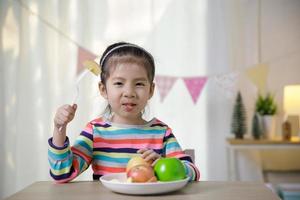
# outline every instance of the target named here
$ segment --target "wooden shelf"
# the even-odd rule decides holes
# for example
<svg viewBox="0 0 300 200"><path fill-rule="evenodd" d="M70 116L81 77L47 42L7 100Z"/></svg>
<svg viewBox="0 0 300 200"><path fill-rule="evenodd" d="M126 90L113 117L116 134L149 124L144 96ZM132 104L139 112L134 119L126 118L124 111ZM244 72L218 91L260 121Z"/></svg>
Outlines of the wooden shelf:
<svg viewBox="0 0 300 200"><path fill-rule="evenodd" d="M262 181L264 181L264 176L262 162L263 164L263 159L260 154L260 150L285 150L283 151L290 150L300 150L300 137L294 137L290 140L283 140L280 138L272 140L266 139L262 139L256 140L251 138L239 139L231 138L227 138L227 155L229 179L232 180L244 180L241 177L238 166L239 166L238 161L239 156L237 151L244 150L249 152L252 151L253 160L252 164L249 164L256 177ZM250 159L248 163L251 163Z"/></svg>
<svg viewBox="0 0 300 200"><path fill-rule="evenodd" d="M274 139L275 140L264 139L254 140L256 139L247 138L243 139L227 138L227 142L231 145L257 145L280 144L296 145L300 145L300 138L298 137L294 137L290 140Z"/></svg>

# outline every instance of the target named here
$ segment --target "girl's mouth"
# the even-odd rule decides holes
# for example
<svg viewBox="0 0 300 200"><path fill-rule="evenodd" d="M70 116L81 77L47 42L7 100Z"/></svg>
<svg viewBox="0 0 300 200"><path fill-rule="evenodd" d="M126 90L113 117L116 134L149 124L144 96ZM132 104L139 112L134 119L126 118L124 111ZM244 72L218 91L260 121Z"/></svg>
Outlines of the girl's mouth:
<svg viewBox="0 0 300 200"><path fill-rule="evenodd" d="M124 107L125 111L129 112L133 110L136 105L137 104L129 103L125 103L121 105L125 106Z"/></svg>

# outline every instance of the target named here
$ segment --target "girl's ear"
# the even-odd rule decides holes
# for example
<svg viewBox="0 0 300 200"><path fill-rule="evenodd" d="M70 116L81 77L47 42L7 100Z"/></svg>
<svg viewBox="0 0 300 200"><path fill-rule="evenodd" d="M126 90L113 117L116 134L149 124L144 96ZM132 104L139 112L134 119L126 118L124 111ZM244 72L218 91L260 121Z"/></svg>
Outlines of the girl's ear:
<svg viewBox="0 0 300 200"><path fill-rule="evenodd" d="M149 99L151 99L154 93L155 88L155 84L153 82L150 87L150 90Z"/></svg>
<svg viewBox="0 0 300 200"><path fill-rule="evenodd" d="M107 99L107 94L105 85L101 82L100 81L98 85L100 93L103 98Z"/></svg>

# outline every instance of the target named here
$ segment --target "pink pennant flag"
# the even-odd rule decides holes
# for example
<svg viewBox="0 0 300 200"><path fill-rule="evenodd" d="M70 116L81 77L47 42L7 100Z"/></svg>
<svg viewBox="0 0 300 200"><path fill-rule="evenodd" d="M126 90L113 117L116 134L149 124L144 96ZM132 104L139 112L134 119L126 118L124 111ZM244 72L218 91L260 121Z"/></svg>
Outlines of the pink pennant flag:
<svg viewBox="0 0 300 200"><path fill-rule="evenodd" d="M158 89L160 96L160 100L162 103L164 99L167 95L173 86L177 79L177 77L168 76L164 76L156 75L155 79L156 85Z"/></svg>
<svg viewBox="0 0 300 200"><path fill-rule="evenodd" d="M79 46L78 49L77 66L77 74L78 74L84 69L83 64L84 61L89 60L94 60L97 56L88 50L84 48Z"/></svg>
<svg viewBox="0 0 300 200"><path fill-rule="evenodd" d="M194 103L196 103L201 92L207 80L207 77L189 77L187 78L183 78L186 86L191 96Z"/></svg>

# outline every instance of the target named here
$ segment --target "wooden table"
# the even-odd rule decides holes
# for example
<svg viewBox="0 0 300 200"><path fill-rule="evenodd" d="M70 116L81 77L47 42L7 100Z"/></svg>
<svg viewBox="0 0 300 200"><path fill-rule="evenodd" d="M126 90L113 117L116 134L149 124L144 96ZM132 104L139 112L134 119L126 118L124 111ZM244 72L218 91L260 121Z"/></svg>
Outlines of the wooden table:
<svg viewBox="0 0 300 200"><path fill-rule="evenodd" d="M73 182L65 184L56 184L50 181L43 182L37 182L27 187L21 191L5 199L6 200L57 200L61 199L66 200L136 200L144 199L159 200L199 200L203 199L208 200L212 199L233 200L243 199L244 200L272 200L279 200L279 198L266 187L263 183L249 182L216 182L206 181L189 183L187 186L180 190L168 194L158 195L138 196L118 194L110 191L99 182L95 181L90 181Z"/></svg>

